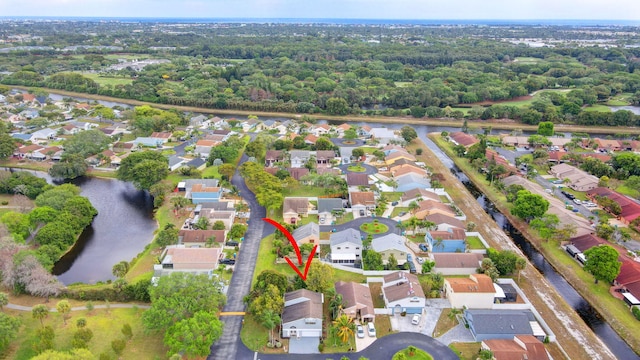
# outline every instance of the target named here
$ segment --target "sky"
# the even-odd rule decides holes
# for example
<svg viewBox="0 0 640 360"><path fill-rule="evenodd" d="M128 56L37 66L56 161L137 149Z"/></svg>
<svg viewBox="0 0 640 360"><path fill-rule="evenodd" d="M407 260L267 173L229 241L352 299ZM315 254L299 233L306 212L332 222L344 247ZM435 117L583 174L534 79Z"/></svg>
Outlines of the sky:
<svg viewBox="0 0 640 360"><path fill-rule="evenodd" d="M640 0L455 0L25 0L0 0L0 16L47 16L52 17L73 16L108 17L175 17L206 18L336 18L379 19L515 19L521 20L537 19L640 20Z"/></svg>

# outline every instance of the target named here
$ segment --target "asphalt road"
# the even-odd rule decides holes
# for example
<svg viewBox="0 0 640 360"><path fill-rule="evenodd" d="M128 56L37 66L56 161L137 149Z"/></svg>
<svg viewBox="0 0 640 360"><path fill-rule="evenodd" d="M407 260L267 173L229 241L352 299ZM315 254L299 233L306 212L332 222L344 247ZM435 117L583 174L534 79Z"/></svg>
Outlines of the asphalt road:
<svg viewBox="0 0 640 360"><path fill-rule="evenodd" d="M442 360L459 360L458 356L450 349L446 346L438 341L428 336L419 333L403 332L388 335L378 339L370 346L360 352L324 354L309 354L305 355L297 354L290 354L286 355L278 354L258 354L257 360L295 359L314 360L340 359L344 357L353 360L363 357L374 360L381 359L391 359L395 353L412 345L431 354L433 359ZM236 359L253 359L253 357L248 358L244 357L239 357Z"/></svg>
<svg viewBox="0 0 640 360"><path fill-rule="evenodd" d="M234 267L234 271L227 294L227 302L223 309L224 312L240 312L245 311L245 305L242 300L250 291L251 284L261 239L271 233L274 229L261 220L266 216L266 209L257 203L255 196L247 187L237 170L232 179L231 183L238 188L240 194L248 204L251 210L248 228ZM245 359L248 351L253 359L253 354L242 343L240 337L243 316L225 316L220 319L223 323L223 333L221 337L211 348L211 354L206 358L210 360L217 359L222 360L235 359ZM245 163L248 157L244 154L239 164Z"/></svg>

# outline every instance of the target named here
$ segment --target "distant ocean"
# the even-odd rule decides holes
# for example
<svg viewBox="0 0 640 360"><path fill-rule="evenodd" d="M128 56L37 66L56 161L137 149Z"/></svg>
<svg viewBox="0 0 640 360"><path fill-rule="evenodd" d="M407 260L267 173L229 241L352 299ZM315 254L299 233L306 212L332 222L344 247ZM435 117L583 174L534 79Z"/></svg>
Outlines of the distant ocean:
<svg viewBox="0 0 640 360"><path fill-rule="evenodd" d="M125 17L31 17L9 16L0 16L0 20L23 20L46 21L58 20L73 21L107 21L149 23L256 23L263 24L267 23L296 24L325 24L348 25L524 25L533 26L537 25L558 26L636 26L640 25L640 20L604 20L582 19L525 19L521 20L515 19L357 19L335 18L179 18Z"/></svg>

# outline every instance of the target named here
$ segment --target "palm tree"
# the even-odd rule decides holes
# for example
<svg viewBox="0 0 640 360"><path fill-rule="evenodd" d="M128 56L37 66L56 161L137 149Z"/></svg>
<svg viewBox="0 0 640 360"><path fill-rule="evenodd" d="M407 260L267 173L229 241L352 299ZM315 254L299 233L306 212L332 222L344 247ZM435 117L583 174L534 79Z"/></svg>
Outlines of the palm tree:
<svg viewBox="0 0 640 360"><path fill-rule="evenodd" d="M335 292L335 289L330 289L329 292L329 307L331 311L332 317L332 319L336 319L337 316L341 311L343 307L343 299L342 295Z"/></svg>
<svg viewBox="0 0 640 360"><path fill-rule="evenodd" d="M355 325L352 318L344 314L341 315L333 321L333 325L337 328L337 334L340 338L343 343L347 342L353 336L355 328Z"/></svg>
<svg viewBox="0 0 640 360"><path fill-rule="evenodd" d="M269 342L272 343L274 338L273 333L273 329L277 326L280 321L280 317L277 313L270 309L266 309L262 314L261 319L261 324L266 327L269 331Z"/></svg>
<svg viewBox="0 0 640 360"><path fill-rule="evenodd" d="M433 247L436 248L444 249L445 246L444 241L442 238L438 237L437 239L436 237Z"/></svg>
<svg viewBox="0 0 640 360"><path fill-rule="evenodd" d="M525 269L527 264L527 262L525 258L519 257L517 259L516 258L515 267L518 272L518 282L520 282L520 279L521 271Z"/></svg>
<svg viewBox="0 0 640 360"><path fill-rule="evenodd" d="M41 304L37 305L32 308L32 314L33 318L40 320L42 328L43 326L44 328L43 321L44 319L48 317L49 313L49 310L45 305Z"/></svg>
<svg viewBox="0 0 640 360"><path fill-rule="evenodd" d="M420 208L419 204L415 201L412 201L408 206L409 211L413 214Z"/></svg>

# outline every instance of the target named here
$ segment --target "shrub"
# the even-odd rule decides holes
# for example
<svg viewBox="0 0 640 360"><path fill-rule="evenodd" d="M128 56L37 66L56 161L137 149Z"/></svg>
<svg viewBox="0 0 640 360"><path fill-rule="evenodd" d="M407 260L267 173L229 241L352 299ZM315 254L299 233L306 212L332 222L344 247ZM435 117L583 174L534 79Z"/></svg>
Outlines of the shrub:
<svg viewBox="0 0 640 360"><path fill-rule="evenodd" d="M640 320L640 307L636 306L633 306L632 311L632 313L637 320Z"/></svg>

